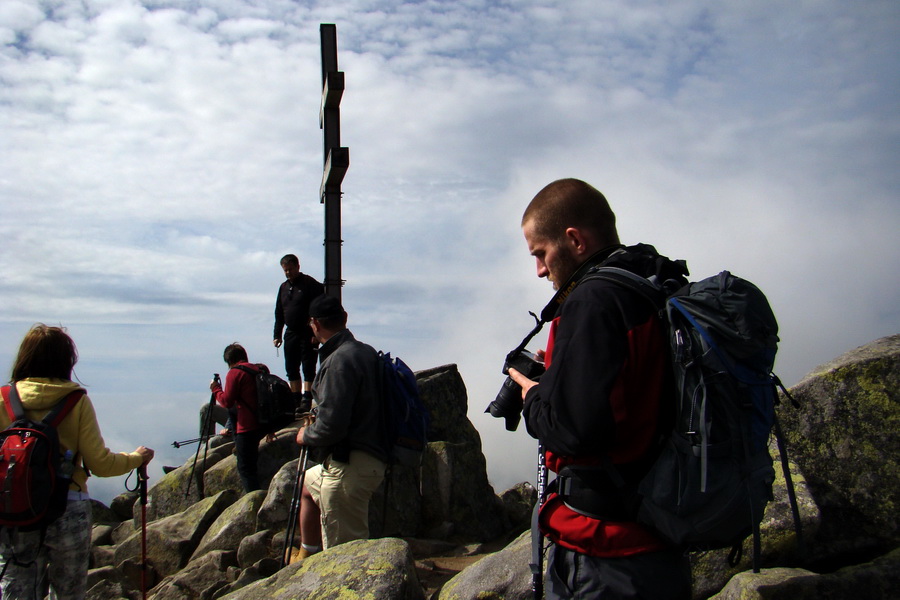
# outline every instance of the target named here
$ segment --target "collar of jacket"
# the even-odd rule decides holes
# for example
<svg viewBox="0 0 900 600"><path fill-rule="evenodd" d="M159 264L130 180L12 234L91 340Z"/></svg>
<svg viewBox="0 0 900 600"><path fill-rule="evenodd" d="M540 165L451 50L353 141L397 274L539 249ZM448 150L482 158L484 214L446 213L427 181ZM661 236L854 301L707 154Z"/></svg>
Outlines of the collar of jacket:
<svg viewBox="0 0 900 600"><path fill-rule="evenodd" d="M345 329L336 333L323 344L322 345L319 350L319 354L320 364L326 360L338 347L348 341L355 340L355 338L349 329Z"/></svg>

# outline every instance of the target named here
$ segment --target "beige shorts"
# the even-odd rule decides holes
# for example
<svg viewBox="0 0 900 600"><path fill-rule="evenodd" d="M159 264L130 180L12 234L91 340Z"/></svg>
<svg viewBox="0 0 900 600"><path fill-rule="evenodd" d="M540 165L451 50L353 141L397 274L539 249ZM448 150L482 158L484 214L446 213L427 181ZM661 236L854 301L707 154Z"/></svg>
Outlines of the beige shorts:
<svg viewBox="0 0 900 600"><path fill-rule="evenodd" d="M323 549L357 539L367 539L369 535L368 510L369 500L384 478L386 464L366 452L360 451L351 451L349 464L335 460L329 456L322 465L316 465L306 472L304 484L321 511Z"/></svg>

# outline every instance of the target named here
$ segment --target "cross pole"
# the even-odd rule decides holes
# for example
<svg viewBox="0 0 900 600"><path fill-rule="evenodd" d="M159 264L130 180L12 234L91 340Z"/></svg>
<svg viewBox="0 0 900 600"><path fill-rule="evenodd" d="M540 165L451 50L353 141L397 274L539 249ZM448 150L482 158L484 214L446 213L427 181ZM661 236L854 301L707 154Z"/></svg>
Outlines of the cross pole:
<svg viewBox="0 0 900 600"><path fill-rule="evenodd" d="M325 206L325 275L324 284L326 294L341 300L341 291L344 283L341 273L341 199L342 195L341 184L349 165L349 148L340 146L340 103L344 88L344 72L338 71L336 26L332 24L320 24L322 68L322 93L320 107L320 127L323 131L323 175L319 191L319 199Z"/></svg>

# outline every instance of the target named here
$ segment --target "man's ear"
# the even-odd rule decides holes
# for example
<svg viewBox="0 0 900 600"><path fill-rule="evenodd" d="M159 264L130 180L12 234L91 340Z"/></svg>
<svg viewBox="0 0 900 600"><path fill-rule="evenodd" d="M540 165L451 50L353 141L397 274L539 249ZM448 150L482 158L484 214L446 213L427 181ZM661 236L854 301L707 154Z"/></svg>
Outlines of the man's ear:
<svg viewBox="0 0 900 600"><path fill-rule="evenodd" d="M589 253L591 248L591 241L584 231L578 228L570 227L564 231L564 245L568 246L578 257Z"/></svg>

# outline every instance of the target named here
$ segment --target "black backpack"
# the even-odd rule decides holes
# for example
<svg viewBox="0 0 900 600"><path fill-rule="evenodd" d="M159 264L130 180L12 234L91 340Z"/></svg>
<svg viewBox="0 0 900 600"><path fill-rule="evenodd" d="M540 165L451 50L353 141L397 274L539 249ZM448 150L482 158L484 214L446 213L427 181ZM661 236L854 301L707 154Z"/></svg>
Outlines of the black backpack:
<svg viewBox="0 0 900 600"><path fill-rule="evenodd" d="M64 463L58 434L56 429L86 392L81 388L65 394L40 422L28 419L14 385L2 387L2 394L11 422L7 428L0 432L0 526L18 529L24 531L43 530L65 512L72 469L63 470ZM69 461L65 466L73 467Z"/></svg>
<svg viewBox="0 0 900 600"><path fill-rule="evenodd" d="M769 436L775 426L789 496L800 543L800 523L785 452L775 416L777 386L787 392L772 372L777 346L777 322L765 296L755 285L726 271L672 291L662 282L651 281L626 270L612 267L599 267L584 278L599 278L620 284L639 292L657 306L668 336L675 387L675 424L648 473L641 479L637 489L639 501L637 520L654 528L670 544L695 551L732 547L730 562L737 564L744 539L753 534L753 569L758 570L760 547L759 528L765 506L771 499L775 475L768 449Z"/></svg>
<svg viewBox="0 0 900 600"><path fill-rule="evenodd" d="M260 428L267 433L273 433L290 425L295 419L296 401L288 383L279 377L270 373L266 365L262 364L256 364L256 369L239 364L234 367L254 376L256 384L257 404L256 416Z"/></svg>

